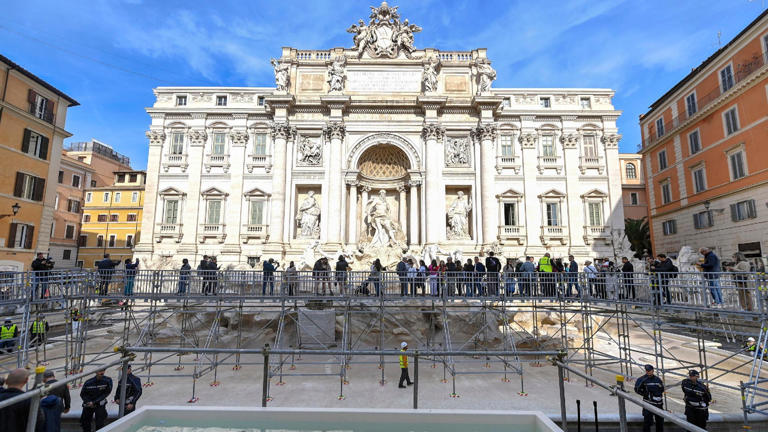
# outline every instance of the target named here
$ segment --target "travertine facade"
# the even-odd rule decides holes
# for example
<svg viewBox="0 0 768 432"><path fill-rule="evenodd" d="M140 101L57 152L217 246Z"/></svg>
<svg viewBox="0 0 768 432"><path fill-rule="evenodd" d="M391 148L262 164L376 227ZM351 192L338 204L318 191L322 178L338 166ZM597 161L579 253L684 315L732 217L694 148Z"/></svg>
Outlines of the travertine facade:
<svg viewBox="0 0 768 432"><path fill-rule="evenodd" d="M136 247L137 256L150 260L165 257L197 259L203 254L216 255L225 266L243 264L258 256L307 262L322 253L355 255L360 263L373 256L386 257L389 262L404 251L421 255L426 245L471 256L493 248L507 256L540 255L549 250L556 256L615 256L622 245L623 221L621 177L619 172L617 116L609 89L492 89L496 76L484 49L462 52L413 48L413 34L422 29L402 20L395 7L375 7L369 22L349 27L356 47L316 51L283 48L281 59L273 59L275 87L247 88L213 87L157 87L156 102L150 112L148 171L142 241Z"/></svg>

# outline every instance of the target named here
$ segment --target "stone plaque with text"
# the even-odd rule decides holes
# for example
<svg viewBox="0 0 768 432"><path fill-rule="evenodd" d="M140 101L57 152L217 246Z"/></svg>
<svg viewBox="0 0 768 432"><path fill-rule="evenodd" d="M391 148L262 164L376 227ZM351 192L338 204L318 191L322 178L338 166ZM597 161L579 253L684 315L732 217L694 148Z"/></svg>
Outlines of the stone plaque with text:
<svg viewBox="0 0 768 432"><path fill-rule="evenodd" d="M420 70L406 71L369 71L351 70L347 72L347 83L346 90L356 92L420 92L422 72Z"/></svg>

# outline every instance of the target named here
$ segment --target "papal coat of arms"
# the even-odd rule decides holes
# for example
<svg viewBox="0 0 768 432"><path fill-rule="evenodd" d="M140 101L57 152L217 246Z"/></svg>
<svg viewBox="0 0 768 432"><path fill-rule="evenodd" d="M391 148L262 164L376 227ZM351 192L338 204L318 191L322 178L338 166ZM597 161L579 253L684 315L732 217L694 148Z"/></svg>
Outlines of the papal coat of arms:
<svg viewBox="0 0 768 432"><path fill-rule="evenodd" d="M402 23L396 7L389 7L387 2L382 2L379 8L371 6L371 13L368 25L361 19L358 24L354 24L346 31L355 34L353 41L360 57L365 51L372 57L396 58L402 50L409 59L414 49L414 39L413 34L422 31L421 27L409 23L406 18Z"/></svg>

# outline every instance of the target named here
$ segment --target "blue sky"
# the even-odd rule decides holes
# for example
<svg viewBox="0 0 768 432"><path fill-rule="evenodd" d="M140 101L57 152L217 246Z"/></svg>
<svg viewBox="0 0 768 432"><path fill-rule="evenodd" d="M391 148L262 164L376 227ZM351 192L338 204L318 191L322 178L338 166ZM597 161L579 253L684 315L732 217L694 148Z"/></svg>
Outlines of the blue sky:
<svg viewBox="0 0 768 432"><path fill-rule="evenodd" d="M130 157L135 168L146 168L148 114L143 110L154 103L152 87L168 85L213 86L271 86L274 82L269 59L280 55L282 45L312 50L351 45L351 36L344 29L368 15L370 6L380 1L288 1L68 0L4 0L0 32L0 52L78 100L82 105L70 110L66 128L74 135L69 141L100 139ZM724 45L761 12L766 0L631 1L613 0L498 0L490 1L394 0L389 3L400 7L401 16L424 28L416 37L416 46L462 51L485 46L498 74L495 87L606 87L616 89L615 106L624 112L619 122L622 152L635 152L640 136L637 119L651 103L718 48L718 32Z"/></svg>

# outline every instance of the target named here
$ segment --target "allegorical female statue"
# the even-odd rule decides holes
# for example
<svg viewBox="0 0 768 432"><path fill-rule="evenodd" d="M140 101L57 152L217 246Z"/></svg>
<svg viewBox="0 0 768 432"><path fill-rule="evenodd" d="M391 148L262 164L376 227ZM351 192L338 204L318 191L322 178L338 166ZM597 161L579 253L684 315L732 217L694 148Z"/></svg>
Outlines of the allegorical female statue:
<svg viewBox="0 0 768 432"><path fill-rule="evenodd" d="M299 237L302 238L315 239L319 238L320 231L319 224L319 220L321 212L320 208L314 196L314 191L309 191L307 196L303 201L300 206L297 213L296 220L300 229Z"/></svg>
<svg viewBox="0 0 768 432"><path fill-rule="evenodd" d="M277 59L271 58L271 64L273 65L275 76L276 87L278 91L288 91L289 83L289 75L290 65L286 63L280 63Z"/></svg>
<svg viewBox="0 0 768 432"><path fill-rule="evenodd" d="M451 205L447 213L449 228L447 235L448 239L470 239L469 232L468 217L472 207L471 201L467 200L462 191L458 191L456 200Z"/></svg>

